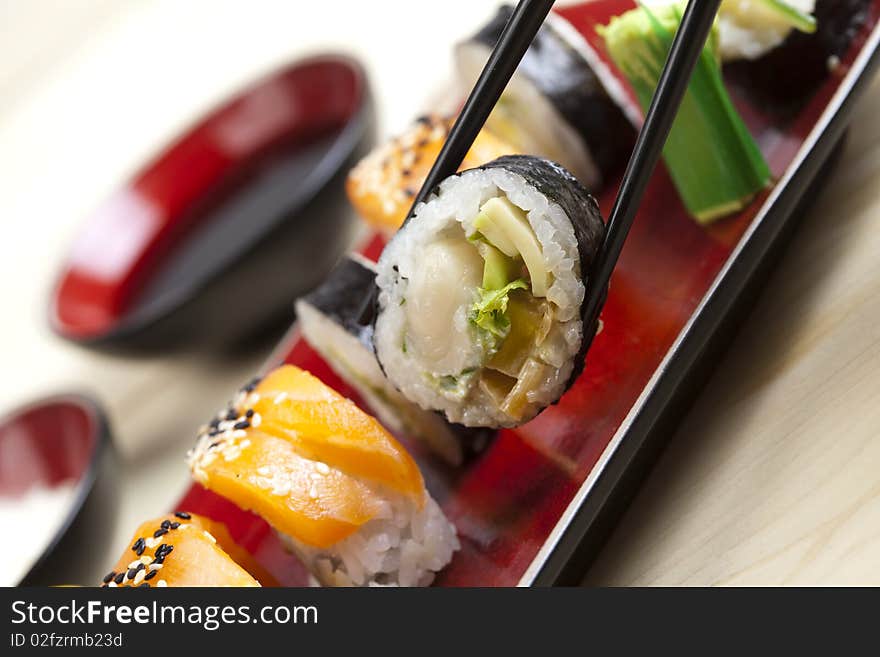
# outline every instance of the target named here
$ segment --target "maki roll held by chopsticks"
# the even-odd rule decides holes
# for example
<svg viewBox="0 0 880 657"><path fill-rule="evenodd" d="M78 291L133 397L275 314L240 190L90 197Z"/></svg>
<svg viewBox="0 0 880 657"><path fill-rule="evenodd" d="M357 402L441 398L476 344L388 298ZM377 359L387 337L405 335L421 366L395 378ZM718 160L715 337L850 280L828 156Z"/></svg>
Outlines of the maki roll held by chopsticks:
<svg viewBox="0 0 880 657"><path fill-rule="evenodd" d="M509 427L528 421L563 394L583 367L583 359L595 326L584 326L581 317L586 278L605 231L597 203L572 174L550 160L527 156L508 156L446 179L386 247L378 263L379 308L373 337L377 356L387 376L405 396L425 409L441 410L450 421L470 426Z"/></svg>
<svg viewBox="0 0 880 657"><path fill-rule="evenodd" d="M145 523L138 528L129 545L112 570L104 576L102 587L177 587L210 586L256 587L261 585L232 557L246 563L250 556L234 543L224 525L197 515L180 511Z"/></svg>
<svg viewBox="0 0 880 657"><path fill-rule="evenodd" d="M206 488L263 517L322 584L340 586L427 585L448 562L459 545L454 529L426 490L419 468L406 451L378 422L309 373L288 364L245 387L231 406L205 427L188 459L194 478Z"/></svg>

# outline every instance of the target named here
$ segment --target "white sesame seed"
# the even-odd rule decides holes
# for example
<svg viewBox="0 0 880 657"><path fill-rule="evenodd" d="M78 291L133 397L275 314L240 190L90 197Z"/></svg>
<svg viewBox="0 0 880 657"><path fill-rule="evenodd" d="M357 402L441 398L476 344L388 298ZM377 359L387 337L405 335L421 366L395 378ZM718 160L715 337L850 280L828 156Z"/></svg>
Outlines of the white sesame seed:
<svg viewBox="0 0 880 657"><path fill-rule="evenodd" d="M164 579L160 579L156 584L156 587L167 587L167 583Z"/></svg>
<svg viewBox="0 0 880 657"><path fill-rule="evenodd" d="M140 564L140 559L136 559L130 563L127 568L130 569L135 567Z"/></svg>
<svg viewBox="0 0 880 657"><path fill-rule="evenodd" d="M110 581L107 585L108 588L114 588L118 586L115 581Z"/></svg>
<svg viewBox="0 0 880 657"><path fill-rule="evenodd" d="M133 581L133 585L136 586L140 584L144 580L147 571L141 568L137 573Z"/></svg>
<svg viewBox="0 0 880 657"><path fill-rule="evenodd" d="M279 404L283 402L283 401L287 399L287 393L285 392L281 392L274 398L273 403L275 404Z"/></svg>
<svg viewBox="0 0 880 657"><path fill-rule="evenodd" d="M159 538L150 537L145 540L145 546L151 549L157 546L161 543L161 539Z"/></svg>
<svg viewBox="0 0 880 657"><path fill-rule="evenodd" d="M256 469L257 474L261 475L262 476L266 476L270 474L270 468L267 466L261 466Z"/></svg>
<svg viewBox="0 0 880 657"><path fill-rule="evenodd" d="M261 423L261 416L258 414L254 414L252 418L251 419L251 425L255 428L259 427Z"/></svg>
<svg viewBox="0 0 880 657"><path fill-rule="evenodd" d="M153 563L148 566L148 567L150 571L157 571L163 568L163 564L157 563Z"/></svg>
<svg viewBox="0 0 880 657"><path fill-rule="evenodd" d="M309 489L309 494L310 498L315 499L319 497L317 489L314 485Z"/></svg>
<svg viewBox="0 0 880 657"><path fill-rule="evenodd" d="M145 565L149 565L153 558L146 555L144 555L138 560Z"/></svg>
<svg viewBox="0 0 880 657"><path fill-rule="evenodd" d="M325 475L330 473L330 469L328 465L322 462L318 461L319 462L315 462L315 467L316 471L320 473Z"/></svg>

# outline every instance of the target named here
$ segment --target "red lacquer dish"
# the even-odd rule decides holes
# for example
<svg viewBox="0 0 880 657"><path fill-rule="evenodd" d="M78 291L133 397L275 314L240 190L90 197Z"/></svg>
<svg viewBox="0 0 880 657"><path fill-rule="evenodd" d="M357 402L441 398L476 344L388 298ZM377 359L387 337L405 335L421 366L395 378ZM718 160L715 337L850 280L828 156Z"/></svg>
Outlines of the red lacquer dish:
<svg viewBox="0 0 880 657"><path fill-rule="evenodd" d="M871 71L880 38L880 1L870 3L867 17L835 69L794 115L773 116L731 84L733 98L771 168L774 184L743 211L704 228L688 217L666 171L661 167L654 176L618 264L602 316L604 327L589 351L584 372L560 402L516 430L503 430L485 452L458 470L430 458L417 444L400 435L422 466L427 485L457 529L463 547L435 582L441 586L535 585L572 581L579 560L598 539L601 522L635 471L640 450L646 449L664 415L695 375L700 359L711 353L717 337L776 245L809 187L821 181L821 169L844 133L848 111ZM226 522L233 536L284 585L307 585L307 572L283 547L263 521L194 484L178 506ZM361 400L302 339L294 325L268 366L286 362L302 367L360 404ZM594 26L633 6L629 2L605 1L565 6L555 11L594 44L600 44ZM374 234L358 248L368 258L377 259L385 242ZM617 184L609 184L599 201L607 217Z"/></svg>

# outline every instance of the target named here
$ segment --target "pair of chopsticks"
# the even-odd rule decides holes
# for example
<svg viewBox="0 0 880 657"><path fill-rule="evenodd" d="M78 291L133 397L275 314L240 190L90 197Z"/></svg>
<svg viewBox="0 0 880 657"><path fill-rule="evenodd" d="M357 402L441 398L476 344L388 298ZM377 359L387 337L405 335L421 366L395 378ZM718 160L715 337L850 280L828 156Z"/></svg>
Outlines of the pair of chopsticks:
<svg viewBox="0 0 880 657"><path fill-rule="evenodd" d="M672 45L608 220L604 240L589 274L585 302L582 311L586 334L595 325L605 299L610 278L631 227L646 187L660 156L671 126L710 31L721 0L690 0ZM553 0L520 0L468 98L410 211L411 217L416 206L427 198L440 182L457 171L465 156L553 5Z"/></svg>

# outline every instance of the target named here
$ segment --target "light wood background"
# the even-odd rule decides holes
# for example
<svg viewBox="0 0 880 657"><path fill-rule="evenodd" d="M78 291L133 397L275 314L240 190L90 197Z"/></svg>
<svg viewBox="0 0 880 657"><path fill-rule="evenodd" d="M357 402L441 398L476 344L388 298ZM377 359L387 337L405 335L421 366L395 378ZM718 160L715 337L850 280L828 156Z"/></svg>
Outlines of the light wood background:
<svg viewBox="0 0 880 657"><path fill-rule="evenodd" d="M164 511L185 487L187 476L182 460L196 429L266 357L268 345L234 357L192 352L150 358L101 355L66 344L47 332L45 302L61 258L78 224L98 202L173 136L229 92L292 57L329 47L358 55L369 67L385 134L406 124L448 77L451 45L492 13L496 0L446 0L442 10L412 1L338 2L85 0L0 0L0 220L6 236L0 270L3 312L0 411L41 393L70 388L92 390L108 408L122 455L119 521L110 542L122 546L139 521ZM747 323L597 563L586 582L596 584L880 584L880 223L880 123L880 85L875 84L857 111L847 152L829 187L801 227Z"/></svg>

